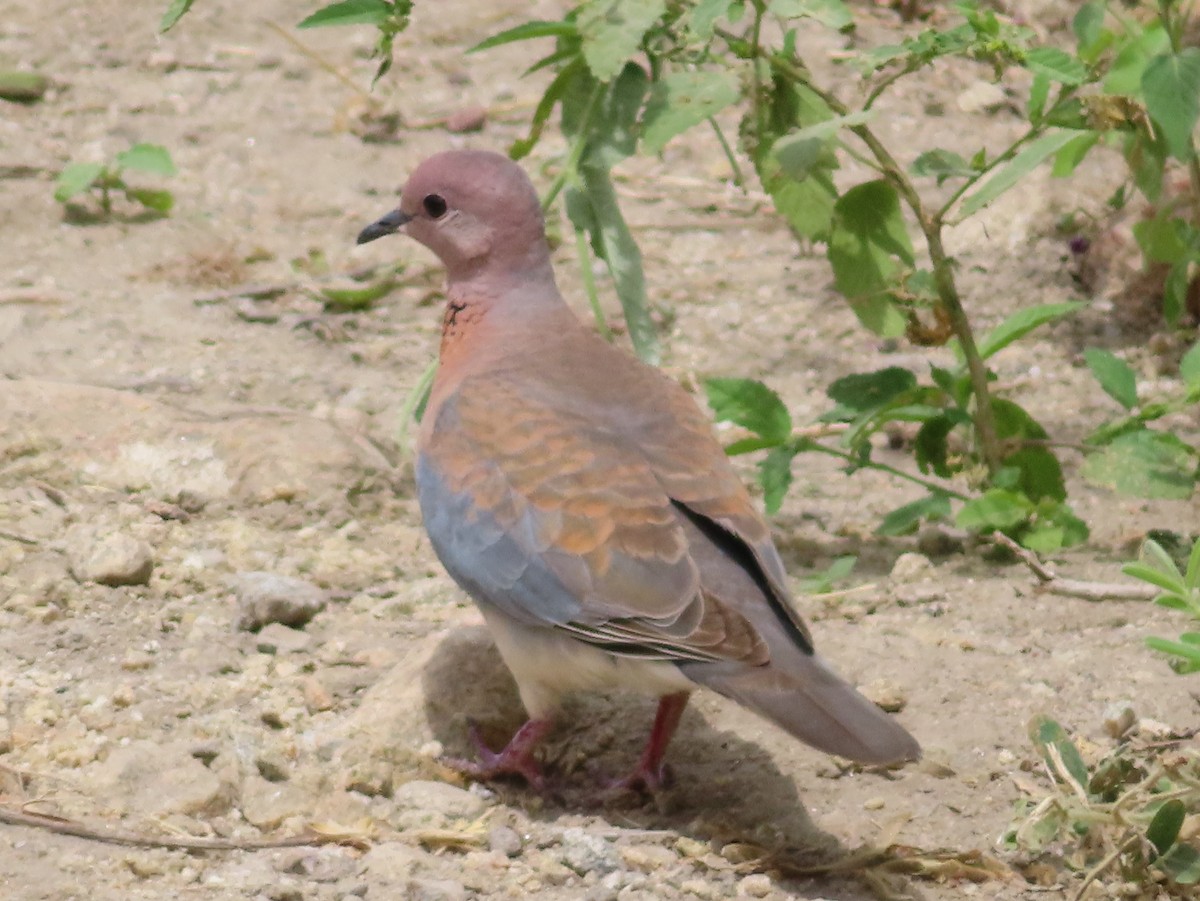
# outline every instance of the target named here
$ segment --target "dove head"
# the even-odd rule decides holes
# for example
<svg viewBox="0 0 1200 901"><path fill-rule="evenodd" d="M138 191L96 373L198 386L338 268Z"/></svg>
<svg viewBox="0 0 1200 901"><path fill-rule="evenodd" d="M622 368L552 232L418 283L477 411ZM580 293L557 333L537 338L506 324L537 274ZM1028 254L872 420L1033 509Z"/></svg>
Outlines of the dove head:
<svg viewBox="0 0 1200 901"><path fill-rule="evenodd" d="M453 150L430 156L415 169L404 186L399 207L363 230L357 238L360 244L397 232L405 233L433 251L446 266L449 283L482 280L501 282L549 270L549 255L539 197L526 175L516 163L497 153L474 150Z"/></svg>

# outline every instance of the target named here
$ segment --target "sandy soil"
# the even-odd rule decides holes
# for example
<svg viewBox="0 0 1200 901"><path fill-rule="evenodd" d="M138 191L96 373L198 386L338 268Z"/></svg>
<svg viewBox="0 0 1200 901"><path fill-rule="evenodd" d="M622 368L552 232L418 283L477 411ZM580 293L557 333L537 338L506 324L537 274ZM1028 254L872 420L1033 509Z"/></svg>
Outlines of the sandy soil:
<svg viewBox="0 0 1200 901"><path fill-rule="evenodd" d="M589 784L631 762L653 715L651 702L623 697L578 699L548 750L565 788L549 802L516 785L465 786L435 761L440 752L466 754L465 717L475 716L497 742L521 720L520 706L471 605L441 571L419 526L400 408L437 347L439 277L427 252L400 240L353 248L356 231L392 206L394 191L417 160L447 146L505 147L522 129L542 82L517 79L528 51L512 48L465 59L460 48L525 17L557 18L556 4L422 3L377 98L409 122L429 123L477 104L491 110L484 133L462 138L441 128L401 129L391 142L366 142L354 133L364 101L265 23L289 27L311 4L204 0L172 35L153 34L163 2L16 0L0 27L0 60L52 74L57 86L41 104L0 107L0 166L5 210L0 251L0 798L7 805L155 836L279 837L312 826L373 836L364 846L194 852L113 845L20 826L0 826L0 895L7 899L312 898L872 898L857 878L786 879L756 861L762 849L791 848L814 858L886 839L925 850L994 852L1021 794L1011 776L1031 766L1026 723L1041 712L1104 747L1104 711L1119 700L1177 729L1197 725L1191 687L1141 646L1143 635L1179 631L1169 612L1141 603L1089 603L1035 593L1024 569L986 562L976 550L925 559L913 541L872 537L879 516L914 495L875 472L846 477L825 460L798 460L797 483L774 527L795 578L848 552L859 555L855 593L806 606L822 650L869 693L890 698L928 751L925 762L888 773L849 771L716 696L697 698L671 751L678 784L657 804L593 804ZM823 386L837 376L893 363L923 371L925 355L904 346L885 357L832 291L824 260L798 248L760 199L727 186L728 167L708 134L674 142L662 159L623 164L619 188L642 244L670 371L690 385L705 375L761 376L780 391L801 423L824 408ZM1038 175L951 236L970 310L982 328L1023 306L1077 296L1053 223L1074 208L1097 209L1120 173L1111 158L1067 184ZM1080 365L1080 349L1102 342L1169 387L1169 364L1111 329L1109 311L1097 306L996 358L1001 381L1066 441L1116 411ZM140 140L166 144L179 166L174 214L153 222L124 209L110 222L63 216L51 183L66 161L104 159ZM961 111L959 99L988 72L957 65L906 86L880 114L879 129L909 157L969 134L995 148L1018 132L1011 109ZM1146 530L1200 520L1200 502L1148 503L1111 496L1084 485L1066 456L1075 506L1093 527L1093 542L1060 558L1074 576L1110 580ZM299 286L315 269L343 273L401 256L410 282L365 313L329 314ZM369 34L354 29L303 32L302 41L361 86L369 83ZM1016 875L981 884L914 882L905 891L928 899L1058 897L1067 887L1029 887ZM265 581L307 625L250 632L238 624ZM251 282L288 286L269 300L214 299L214 293ZM806 56L826 67L845 39L814 33ZM563 291L584 309L572 251L560 249ZM529 165L543 187L540 164L558 149L551 137Z"/></svg>

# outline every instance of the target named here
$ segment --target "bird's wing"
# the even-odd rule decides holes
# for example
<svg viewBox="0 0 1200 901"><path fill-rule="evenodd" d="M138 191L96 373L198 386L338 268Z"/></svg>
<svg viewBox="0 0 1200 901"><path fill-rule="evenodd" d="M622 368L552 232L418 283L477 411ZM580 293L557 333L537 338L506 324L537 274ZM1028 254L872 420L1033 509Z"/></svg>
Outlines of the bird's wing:
<svg viewBox="0 0 1200 901"><path fill-rule="evenodd" d="M738 610L705 592L684 531L681 512L647 460L627 438L586 417L540 401L517 384L495 378L471 380L437 409L437 420L425 435L416 470L424 520L437 552L453 576L481 603L494 605L521 622L564 629L582 640L618 653L678 661L736 661L765 664L768 653L759 633Z"/></svg>

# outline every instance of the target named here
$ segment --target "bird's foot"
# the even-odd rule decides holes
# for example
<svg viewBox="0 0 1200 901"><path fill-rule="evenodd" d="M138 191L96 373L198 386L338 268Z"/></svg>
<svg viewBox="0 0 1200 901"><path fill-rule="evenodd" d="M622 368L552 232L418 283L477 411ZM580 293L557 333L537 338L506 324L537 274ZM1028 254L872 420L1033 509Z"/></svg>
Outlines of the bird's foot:
<svg viewBox="0 0 1200 901"><path fill-rule="evenodd" d="M468 734L477 751L478 759L444 758L443 762L452 769L469 778L481 781L489 781L499 776L514 775L520 776L536 791L544 793L547 787L544 774L534 755L535 748L550 730L552 723L548 720L529 720L516 732L504 748L498 752L491 749L483 738L478 724L468 720Z"/></svg>
<svg viewBox="0 0 1200 901"><path fill-rule="evenodd" d="M610 791L628 791L644 795L655 796L671 786L674 782L674 773L667 763L648 764L643 760L632 772L623 777L608 780L604 788Z"/></svg>

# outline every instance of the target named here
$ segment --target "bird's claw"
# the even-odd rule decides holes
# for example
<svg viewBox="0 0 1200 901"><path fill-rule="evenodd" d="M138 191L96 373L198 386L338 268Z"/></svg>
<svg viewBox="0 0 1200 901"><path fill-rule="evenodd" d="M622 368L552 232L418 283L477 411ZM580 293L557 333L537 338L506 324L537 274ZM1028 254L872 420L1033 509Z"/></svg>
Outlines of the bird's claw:
<svg viewBox="0 0 1200 901"><path fill-rule="evenodd" d="M497 753L488 746L477 723L468 719L468 735L477 752L478 760L469 760L461 758L443 758L443 763L466 777L480 781L489 781L498 777L512 775L520 776L536 791L544 793L547 787L546 780L540 765L534 756L534 749L548 727L537 721L531 721L522 726L505 747Z"/></svg>

